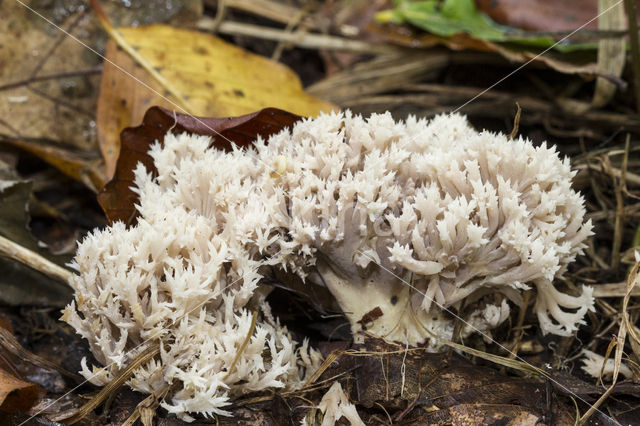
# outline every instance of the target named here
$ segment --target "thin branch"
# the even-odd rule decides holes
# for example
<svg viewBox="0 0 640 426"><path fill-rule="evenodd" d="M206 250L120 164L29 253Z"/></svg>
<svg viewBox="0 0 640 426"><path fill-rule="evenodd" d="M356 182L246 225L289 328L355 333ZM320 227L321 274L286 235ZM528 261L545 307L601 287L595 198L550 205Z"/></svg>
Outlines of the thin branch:
<svg viewBox="0 0 640 426"><path fill-rule="evenodd" d="M53 371L57 371L61 374L78 382L84 380L83 376L69 371L57 364L45 358L39 356L27 350L21 345L13 334L8 330L0 327L0 347L17 357L22 361L26 361L35 366Z"/></svg>
<svg viewBox="0 0 640 426"><path fill-rule="evenodd" d="M284 31L291 34L294 30L300 23L307 14L306 8L300 10L298 14L286 25ZM284 42L280 41L277 45L271 57L272 61L279 61L283 50L288 44ZM298 33L301 33L305 30L301 31L299 28Z"/></svg>
<svg viewBox="0 0 640 426"><path fill-rule="evenodd" d="M628 162L628 156L630 141L630 134L628 133L626 138L625 151L621 168L620 178L613 178L616 207L613 242L611 258L611 265L614 269L619 266L621 258L620 253L625 222L624 209L625 205L624 200L624 196L627 187L626 182L626 178Z"/></svg>
<svg viewBox="0 0 640 426"><path fill-rule="evenodd" d="M0 256L2 256L19 262L51 278L67 284L73 275L73 273L61 267L38 254L0 235Z"/></svg>
<svg viewBox="0 0 640 426"><path fill-rule="evenodd" d="M155 343L137 355L133 361L122 370L104 387L90 400L77 410L77 411L71 418L67 419L65 423L71 425L83 419L88 414L100 405L110 394L114 392L122 385L133 376L135 370L148 362L160 352L160 345Z"/></svg>
<svg viewBox="0 0 640 426"><path fill-rule="evenodd" d="M371 43L332 36L306 33L290 33L283 30L260 26L235 22L227 21L220 23L216 28L216 23L212 18L204 17L195 24L197 29L205 31L211 31L215 29L217 33L231 35L239 35L282 42L289 43L301 48L314 49L340 50L374 54L396 52L400 49L394 46L377 43Z"/></svg>
<svg viewBox="0 0 640 426"><path fill-rule="evenodd" d="M48 94L43 91L31 86L28 86L28 89L34 93L54 103L54 104L63 106L75 111L79 113L87 116L91 118L95 118L95 114L85 110L84 109L64 100L60 99Z"/></svg>
<svg viewBox="0 0 640 426"><path fill-rule="evenodd" d="M225 7L225 0L217 0L217 9L216 14L212 23L212 27L211 31L214 33L216 32L220 24L223 22L227 12L227 10Z"/></svg>
<svg viewBox="0 0 640 426"><path fill-rule="evenodd" d="M284 24L287 24L298 12L297 8L284 3L267 0L225 0L225 7L236 9L249 13L266 18L270 20ZM205 4L210 7L217 7L219 2L211 0L205 0Z"/></svg>
<svg viewBox="0 0 640 426"><path fill-rule="evenodd" d="M55 42L44 55L43 55L38 63L32 71L30 75L31 78L35 77L40 71L44 65L49 59L53 53L62 43L67 38L65 33L63 31ZM66 31L70 33L76 28L80 21L86 14L86 9L83 7L78 15L69 26Z"/></svg>
<svg viewBox="0 0 640 426"><path fill-rule="evenodd" d="M21 137L21 135L19 131L13 127L7 122L4 120L0 118L0 126L3 126L10 130L14 135L16 137Z"/></svg>
<svg viewBox="0 0 640 426"><path fill-rule="evenodd" d="M236 365L242 354L246 348L255 329L257 317L257 312L254 311L252 317L251 325L250 326L249 331L246 336L239 348L226 374L222 380L226 381L233 372Z"/></svg>
<svg viewBox="0 0 640 426"><path fill-rule="evenodd" d="M100 65L95 67L81 70L62 72L39 76L30 77L26 79L5 84L0 86L0 91L8 90L38 82L43 81L89 75L94 74L98 74L102 72L102 66Z"/></svg>

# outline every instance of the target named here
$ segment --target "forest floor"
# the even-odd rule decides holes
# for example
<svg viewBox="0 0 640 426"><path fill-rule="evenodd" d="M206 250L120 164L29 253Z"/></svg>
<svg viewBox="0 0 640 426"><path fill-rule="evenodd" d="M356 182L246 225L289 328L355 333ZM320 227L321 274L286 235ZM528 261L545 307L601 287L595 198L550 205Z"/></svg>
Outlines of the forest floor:
<svg viewBox="0 0 640 426"><path fill-rule="evenodd" d="M479 34L433 34L413 22L389 24L378 13L394 6L388 1L225 1L222 8L216 1L102 1L103 13L81 1L35 0L23 4L9 0L0 4L0 235L64 268L73 257L77 241L94 228L109 224L97 196L116 171L121 129L138 125L151 105L171 106L184 100L193 115L223 117L242 115L271 105L303 116L334 107L360 114L389 111L396 120L454 112L466 115L475 128L522 136L535 142L555 145L576 171L573 187L582 193L594 231L584 255L578 258L559 285L573 293L582 285L593 286L596 305L576 335L568 337L541 334L533 308L535 297L525 297L525 306L513 310L512 318L492 333L493 342L474 336L463 343L478 352L450 351L440 354L409 352L391 342L369 340L362 346L353 345L346 320L338 315L327 315L304 294L276 284L268 299L277 315L299 340L307 336L325 357L340 356L340 367L329 363L314 386L298 393L249 395L230 406L235 418L197 419L196 424L296 424L320 399L334 377L350 377L349 394L367 424L404 423L491 423L500 419L523 425L534 420L552 424L568 424L595 404L601 409L583 420L595 424L640 424L640 347L638 327L640 288L632 269L640 242L640 116L632 51L614 41L624 40L626 23L613 20L609 29L590 25L573 35L586 46L549 49L530 40L545 36L557 41L578 27L561 10L543 9L552 2L521 2L547 14L537 18L556 27L544 28L537 20L526 23L530 41L497 41ZM59 424L73 419L81 424L125 424L137 420L165 425L184 423L141 395L122 385L88 408L84 404L97 398L99 389L77 376L82 358L93 359L87 343L59 318L61 309L72 300L72 290L53 275L5 257L0 257L0 417L1 424ZM137 63L110 38L108 29L139 28L122 34L142 55L145 41L169 53L173 34L141 30L153 22L178 31L198 31L226 42L215 61L240 69L265 65L235 48L257 54L277 64L265 66L261 82L215 68L204 81L185 81L180 76L207 53L198 51L196 37L190 58L149 56ZM610 394L600 399L611 384L611 374L599 383L581 369L584 349L613 358L618 344L631 377L619 377ZM478 0L478 7L515 28L517 21L507 13L514 2L494 2L493 10ZM405 384L401 371L420 370L418 382ZM593 10L583 7L583 23L599 14L595 0ZM543 378L524 368L529 364L549 372ZM347 349L362 350L372 355L367 358L354 356ZM506 347L522 361L509 365ZM220 89L228 80L243 90ZM164 85L153 70L170 80ZM605 48L601 40L615 40ZM309 422L321 424L321 415Z"/></svg>

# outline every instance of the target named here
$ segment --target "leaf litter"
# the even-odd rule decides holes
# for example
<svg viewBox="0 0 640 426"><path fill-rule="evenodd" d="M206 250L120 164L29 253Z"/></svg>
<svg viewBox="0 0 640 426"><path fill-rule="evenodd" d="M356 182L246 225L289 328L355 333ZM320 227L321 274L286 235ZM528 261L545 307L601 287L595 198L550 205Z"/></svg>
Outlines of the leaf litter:
<svg viewBox="0 0 640 426"><path fill-rule="evenodd" d="M297 394L251 395L233 405L237 420L250 425L260 421L271 425L274 417L299 420L337 379L368 423L415 422L488 424L498 421L574 424L577 411L568 389L592 404L606 391L615 396L598 401L615 420L629 423L637 413L638 385L632 380L592 384L579 371L579 353L584 347L606 355L608 346L618 366L625 360L638 377L637 273L627 269L636 263L632 255L638 244L640 210L637 206L639 165L637 142L640 128L632 97L621 82L635 79L627 68L620 70L620 47L603 61L604 66L616 66L605 73L614 88L605 104L593 101L599 64L595 54L557 52L543 58L536 68L524 70L463 109L477 125L511 132L517 101L522 107L519 132L535 140L546 139L558 144L561 151L572 158L573 166L579 170L575 185L586 194L589 213L596 223L596 232L585 257L579 260L566 277L567 285L586 282L596 288L598 311L576 338L550 338L537 335L527 304L510 325L496 331L495 339L506 342L539 371L517 362L508 362L499 347L475 338L442 354L426 354L418 348L409 349L390 342L369 339L361 346L329 339L335 329L323 326L334 307L318 312L302 293L289 292L287 282L279 282L271 296L288 300L275 311L300 336L309 335L325 353L326 363L313 380ZM392 29L373 24L358 33L363 39L374 33L391 42L411 47L368 57L354 55L351 64L324 79L320 74L308 93L362 113L390 109L398 117L410 113L425 116L454 109L506 74L511 67L502 58L524 62L533 56L520 48L502 47L489 40L457 33L452 35L430 34L399 26ZM105 199L121 175L120 191L127 190L132 162L144 161L145 147L163 135L138 129L138 144L127 145L127 131L122 134L123 149L131 150L116 163L120 131L141 121L146 110L157 101L148 93L112 74L110 81L105 67L96 120L111 139L100 142L104 161L116 174L116 180L106 187L100 198ZM121 389L105 402L103 410L90 410L104 399L94 399L83 422L112 418L130 425L137 418L160 416L165 423L180 423L155 408L153 397L147 400ZM272 1L260 0L249 6L240 1L228 1L224 24L242 21L250 13L266 28L273 23L265 20L274 6ZM111 195L111 207L104 208L109 219L133 220L135 197ZM165 88L113 44L107 56L130 62L127 69L164 95ZM52 404L46 414L50 419L79 414L80 400ZM178 125L193 131L188 117L153 108L166 130L178 119ZM254 128L243 135L222 132L229 139L244 145L264 122L244 117L244 124ZM311 8L300 21L312 29L321 27L315 19L325 16ZM24 332L19 340L46 356L48 350ZM270 105L253 104L249 110L218 114L199 113L203 116L240 116ZM25 230L29 238L28 219L24 216L8 228ZM21 185L23 208L33 195L27 183ZM278 44L272 42L257 50L264 56L270 56ZM25 313L9 309L13 323L24 322ZM227 24L224 37L242 42L244 35L227 34L235 27ZM608 420L597 412L584 421L605 424ZM105 80L121 85L113 95L104 86ZM30 151L24 147L9 157L22 159ZM72 395L92 395L92 388L85 386ZM292 49L304 58L314 57L315 52ZM579 415L589 414L587 404L577 403ZM44 396L36 407L40 410L53 400ZM72 179L88 182L80 173L66 173ZM337 26L336 36L356 33ZM122 30L142 38L146 30ZM293 70L304 70L303 64L293 62ZM591 33L591 41L599 44L598 33ZM42 185L37 175L30 187ZM237 424L226 418L216 419L221 423ZM396 66L404 61L412 65L404 69ZM96 143L87 152L98 153ZM68 378L69 389L78 382ZM30 293L45 294L28 286ZM336 52L322 52L326 59ZM204 20L212 12L205 8ZM478 72L478 64L489 66ZM99 211L95 201L90 209ZM68 340L79 348L81 342ZM610 335L618 335L612 345Z"/></svg>

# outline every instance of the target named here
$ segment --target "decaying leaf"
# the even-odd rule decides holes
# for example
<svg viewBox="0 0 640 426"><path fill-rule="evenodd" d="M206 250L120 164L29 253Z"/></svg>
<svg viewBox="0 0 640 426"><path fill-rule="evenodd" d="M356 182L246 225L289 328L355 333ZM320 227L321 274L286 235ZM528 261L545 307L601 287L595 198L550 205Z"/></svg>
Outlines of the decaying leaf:
<svg viewBox="0 0 640 426"><path fill-rule="evenodd" d="M25 412L32 407L38 398L40 390L37 385L20 379L20 375L10 359L6 357L5 351L12 352L10 347L12 343L7 343L6 339L16 343L21 348L13 335L11 323L6 317L0 317L0 410L9 413Z"/></svg>
<svg viewBox="0 0 640 426"><path fill-rule="evenodd" d="M23 412L28 410L34 404L38 397L39 391L37 385L23 381L2 369L0 369L0 410L10 413Z"/></svg>
<svg viewBox="0 0 640 426"><path fill-rule="evenodd" d="M269 107L280 108L304 116L314 116L323 111L338 109L333 105L304 93L299 77L288 67L225 42L213 35L161 25L144 27L111 29L118 34L117 40L135 53L137 63L123 50L119 50L111 40L108 45L101 86L97 121L99 142L106 162L108 177L112 176L119 150L118 134L124 128L140 121L143 111L155 104L200 116L219 117L238 116ZM170 102L161 99L168 96Z"/></svg>
<svg viewBox="0 0 640 426"><path fill-rule="evenodd" d="M159 106L148 109L140 126L126 129L121 134L122 150L118 160L114 177L99 195L98 199L110 223L119 220L131 225L136 216L135 203L138 197L130 188L133 184L133 171L139 161L152 173L155 169L147 152L152 144L157 141L162 142L166 133L170 128L174 133L186 132L210 136L214 145L220 148L229 149L232 143L238 146L248 146L259 136L266 138L271 135L291 126L302 117L291 113L273 108L267 108L244 116L223 118L199 118L184 114L174 113Z"/></svg>
<svg viewBox="0 0 640 426"><path fill-rule="evenodd" d="M7 317L3 316L0 316L0 329L3 329L8 331L11 333L13 333L13 327L10 321Z"/></svg>
<svg viewBox="0 0 640 426"><path fill-rule="evenodd" d="M598 0L565 0L561 1L553 0L475 0L477 7L497 22L506 25L531 31L568 31L573 30L587 23L585 30L595 30L598 26L598 21L593 19L598 13Z"/></svg>
<svg viewBox="0 0 640 426"><path fill-rule="evenodd" d="M40 305L61 307L65 305L71 297L72 292L68 286L54 281L38 272L28 268L11 260L0 257L0 301L12 305ZM3 167L4 163L0 162L0 235L17 243L30 250L43 255L53 261L64 262L63 258L52 256L40 247L28 228L29 217L28 208L32 186L31 182L22 180L7 167Z"/></svg>
<svg viewBox="0 0 640 426"><path fill-rule="evenodd" d="M106 182L104 166L96 152L92 151L83 151L44 139L20 138L13 138L5 137L0 142L19 148L32 154L38 157L56 168L64 174L71 178L81 182L90 189L97 193L103 187Z"/></svg>
<svg viewBox="0 0 640 426"><path fill-rule="evenodd" d="M422 32L393 25L370 25L367 30L390 42L412 48L426 48L438 45L443 45L453 50L460 50L469 49L484 52L495 52L511 62L520 63L531 61L542 64L556 71L567 74L596 75L598 71L593 52L582 51L570 52L561 52L549 51L540 57L538 50L532 50L508 44L503 44L487 40L480 39L464 33L454 34L448 37Z"/></svg>

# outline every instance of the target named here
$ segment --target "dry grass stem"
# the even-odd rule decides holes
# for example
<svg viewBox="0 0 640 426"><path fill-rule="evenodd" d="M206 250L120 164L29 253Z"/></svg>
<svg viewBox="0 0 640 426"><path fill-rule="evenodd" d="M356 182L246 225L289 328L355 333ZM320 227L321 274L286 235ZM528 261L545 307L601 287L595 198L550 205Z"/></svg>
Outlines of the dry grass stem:
<svg viewBox="0 0 640 426"><path fill-rule="evenodd" d="M0 256L2 256L19 262L55 280L67 284L73 273L64 268L59 266L40 255L0 235Z"/></svg>
<svg viewBox="0 0 640 426"><path fill-rule="evenodd" d="M196 28L203 31L215 32L227 35L238 35L288 43L297 47L309 49L338 50L370 54L380 54L393 52L399 49L394 46L377 43L372 43L333 36L310 33L293 33L283 30L256 25L238 22L226 21L222 22L218 25L213 18L203 17L196 23Z"/></svg>
<svg viewBox="0 0 640 426"><path fill-rule="evenodd" d="M136 369L149 361L154 357L160 353L160 346L156 343L138 354L129 365L126 366L114 379L101 389L99 393L94 396L91 400L78 409L77 413L72 417L64 422L69 425L73 424L81 420L96 408L129 379L130 379Z"/></svg>

